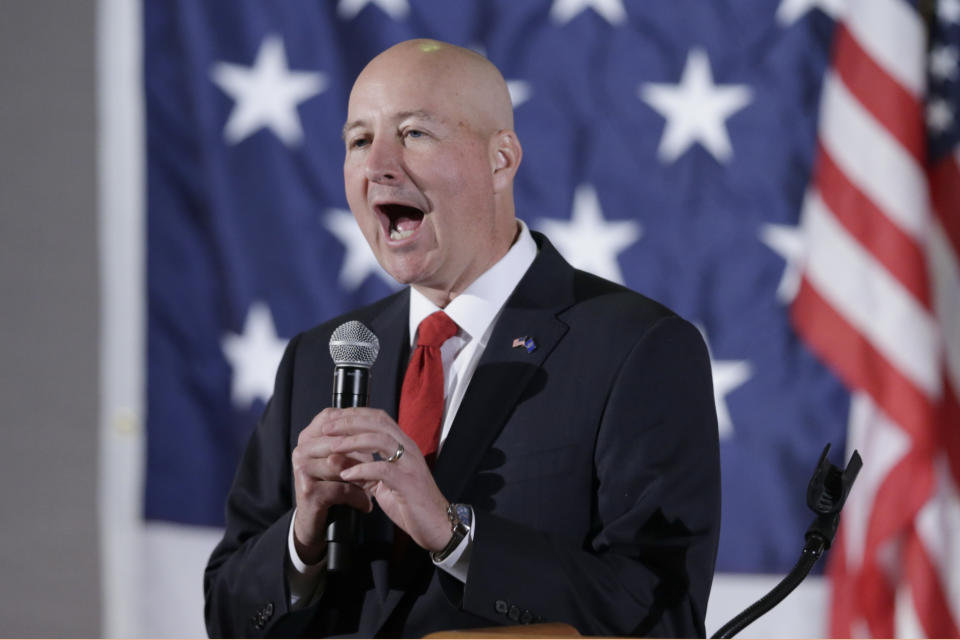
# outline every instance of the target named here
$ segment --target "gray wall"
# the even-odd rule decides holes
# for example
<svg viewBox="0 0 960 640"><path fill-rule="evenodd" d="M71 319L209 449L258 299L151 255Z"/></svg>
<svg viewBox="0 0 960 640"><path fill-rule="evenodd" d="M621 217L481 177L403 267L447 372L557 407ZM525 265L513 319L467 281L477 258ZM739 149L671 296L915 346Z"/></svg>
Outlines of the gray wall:
<svg viewBox="0 0 960 640"><path fill-rule="evenodd" d="M0 405L4 422L0 431L0 636L92 637L100 634L100 595L96 500L98 381L98 302L95 197L95 0L0 0Z"/></svg>

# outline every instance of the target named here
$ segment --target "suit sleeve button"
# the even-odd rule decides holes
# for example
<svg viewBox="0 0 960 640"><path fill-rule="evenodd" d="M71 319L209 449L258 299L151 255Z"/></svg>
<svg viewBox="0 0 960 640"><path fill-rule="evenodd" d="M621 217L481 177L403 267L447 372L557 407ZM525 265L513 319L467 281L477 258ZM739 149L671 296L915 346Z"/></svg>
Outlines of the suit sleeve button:
<svg viewBox="0 0 960 640"><path fill-rule="evenodd" d="M529 624L533 621L534 617L530 611L525 609L521 613L520 617L519 622L524 625Z"/></svg>
<svg viewBox="0 0 960 640"><path fill-rule="evenodd" d="M495 609L498 613L505 614L508 612L508 606L506 602L502 600L497 600L495 603Z"/></svg>
<svg viewBox="0 0 960 640"><path fill-rule="evenodd" d="M510 605L507 615L511 620L515 621L519 621L520 615L520 609L515 605Z"/></svg>

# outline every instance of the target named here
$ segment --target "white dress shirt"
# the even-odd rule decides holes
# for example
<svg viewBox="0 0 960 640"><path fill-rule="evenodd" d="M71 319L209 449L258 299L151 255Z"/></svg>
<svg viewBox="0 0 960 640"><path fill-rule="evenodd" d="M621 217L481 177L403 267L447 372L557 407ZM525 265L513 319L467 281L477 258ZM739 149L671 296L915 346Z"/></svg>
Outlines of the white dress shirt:
<svg viewBox="0 0 960 640"><path fill-rule="evenodd" d="M458 332L441 346L444 375L444 409L438 456L442 454L442 449L472 377L506 301L536 257L537 248L526 224L519 220L520 233L507 254L480 276L442 310L458 325ZM326 558L313 565L305 565L295 551L292 519L288 535L288 555L287 578L289 583L292 607L304 599L311 600L322 591L326 565ZM462 582L466 582L470 553L476 525L475 519L469 536L438 566ZM411 349L416 345L417 330L423 319L440 309L416 289L410 287L409 330Z"/></svg>

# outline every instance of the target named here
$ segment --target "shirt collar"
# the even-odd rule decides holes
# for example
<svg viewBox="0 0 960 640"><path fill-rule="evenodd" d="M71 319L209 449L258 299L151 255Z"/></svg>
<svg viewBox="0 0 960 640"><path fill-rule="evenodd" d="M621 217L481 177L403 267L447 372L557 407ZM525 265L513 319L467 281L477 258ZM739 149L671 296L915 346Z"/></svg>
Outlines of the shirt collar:
<svg viewBox="0 0 960 640"><path fill-rule="evenodd" d="M520 233L508 252L497 262L481 275L443 309L470 339L483 337L507 300L537 255L537 246L526 224L518 219ZM422 319L441 309L411 286L409 323L411 346L415 345L416 332Z"/></svg>

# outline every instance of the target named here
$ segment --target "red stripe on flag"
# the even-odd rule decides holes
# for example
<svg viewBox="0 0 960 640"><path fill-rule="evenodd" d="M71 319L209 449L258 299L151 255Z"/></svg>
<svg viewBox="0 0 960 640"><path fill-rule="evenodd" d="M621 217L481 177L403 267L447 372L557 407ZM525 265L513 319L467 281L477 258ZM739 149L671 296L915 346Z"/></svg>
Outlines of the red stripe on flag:
<svg viewBox="0 0 960 640"><path fill-rule="evenodd" d="M834 68L846 86L858 100L913 156L919 165L925 164L926 145L924 127L923 107L919 100L897 82L866 53L845 25L837 26L833 64Z"/></svg>
<svg viewBox="0 0 960 640"><path fill-rule="evenodd" d="M905 571L912 593L913 605L927 638L960 638L960 630L952 612L949 601L944 596L945 590L940 580L940 573L929 555L928 551L914 528L910 533L905 545L904 556ZM950 571L952 567L940 567Z"/></svg>
<svg viewBox="0 0 960 640"><path fill-rule="evenodd" d="M857 240L866 249L928 310L932 306L928 273L924 253L911 237L895 224L840 170L822 143L818 143L819 147L814 179L823 200L835 217Z"/></svg>
<svg viewBox="0 0 960 640"><path fill-rule="evenodd" d="M941 416L938 424L940 440L947 456L950 471L955 484L960 488L960 401L946 373L944 379L944 393L940 408Z"/></svg>
<svg viewBox="0 0 960 640"><path fill-rule="evenodd" d="M827 568L826 572L829 579L830 596L829 600L830 612L828 627L828 636L834 638L849 638L853 637L852 627L855 616L855 606L854 591L847 588L852 578L851 572L847 563L845 538L846 532L845 526L841 525L827 557Z"/></svg>
<svg viewBox="0 0 960 640"><path fill-rule="evenodd" d="M932 436L927 429L932 422L933 408L925 395L905 376L887 361L863 335L825 301L805 276L790 311L794 326L814 352L835 371L849 388L865 390L890 419L908 431L917 446L929 446Z"/></svg>
<svg viewBox="0 0 960 640"><path fill-rule="evenodd" d="M913 529L913 522L920 510L933 493L935 482L929 449L923 451L913 448L889 471L875 494L867 524L867 534L863 554L863 562L856 584L861 610L868 623L871 634L875 637L894 637L896 588L884 560L888 555L884 552L894 540L902 539L904 534Z"/></svg>
<svg viewBox="0 0 960 640"><path fill-rule="evenodd" d="M865 561L852 584L848 582L844 587L855 591L858 602L857 612L867 626L870 636L876 638L893 638L895 626L895 607L896 595L895 590L887 575L877 563L876 558L868 556L865 551Z"/></svg>
<svg viewBox="0 0 960 640"><path fill-rule="evenodd" d="M879 553L880 546L911 528L913 520L934 492L935 482L934 472L931 462L931 449L923 451L913 448L890 471L878 488L874 498L869 518L865 548L868 555Z"/></svg>
<svg viewBox="0 0 960 640"><path fill-rule="evenodd" d="M957 162L956 156L951 154L940 161L930 169L929 174L931 197L934 210L951 243L955 254L960 256L960 167Z"/></svg>
<svg viewBox="0 0 960 640"><path fill-rule="evenodd" d="M847 528L841 524L834 542L829 550L827 572L830 582L830 597L829 601L830 611L828 630L828 636L834 638L854 638L854 623L856 619L862 618L863 614L859 607L859 602L856 589L850 588L855 578L855 573L850 567L847 555Z"/></svg>

